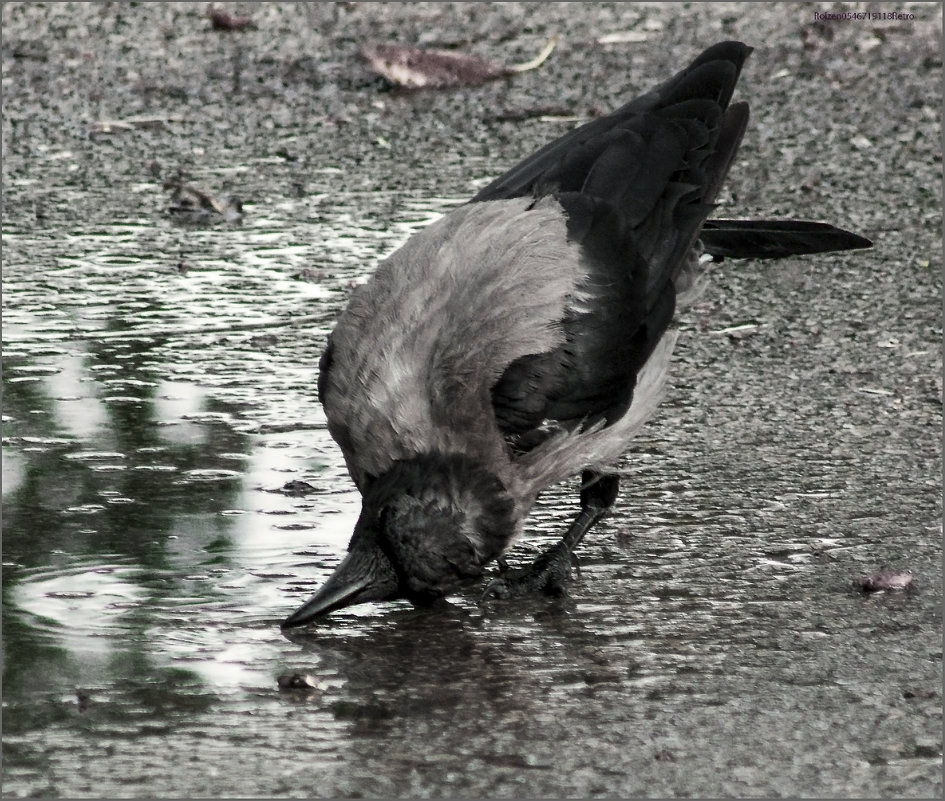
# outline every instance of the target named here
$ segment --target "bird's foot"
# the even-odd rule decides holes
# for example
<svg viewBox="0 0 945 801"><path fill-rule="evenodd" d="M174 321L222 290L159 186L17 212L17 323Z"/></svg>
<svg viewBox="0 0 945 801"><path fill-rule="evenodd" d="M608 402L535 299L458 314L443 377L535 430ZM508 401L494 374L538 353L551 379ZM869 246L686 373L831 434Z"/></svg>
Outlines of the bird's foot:
<svg viewBox="0 0 945 801"><path fill-rule="evenodd" d="M566 583L570 579L572 563L577 568L576 557L561 542L542 553L528 568L514 569L500 565L501 575L490 582L479 599L480 603L492 598L503 600L541 592L548 595L561 597L567 594Z"/></svg>

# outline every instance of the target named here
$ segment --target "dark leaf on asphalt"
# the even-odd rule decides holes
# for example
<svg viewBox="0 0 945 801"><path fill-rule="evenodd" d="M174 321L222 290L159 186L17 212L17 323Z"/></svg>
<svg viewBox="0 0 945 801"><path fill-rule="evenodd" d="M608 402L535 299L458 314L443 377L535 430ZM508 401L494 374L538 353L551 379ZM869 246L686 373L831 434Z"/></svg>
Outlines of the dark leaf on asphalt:
<svg viewBox="0 0 945 801"><path fill-rule="evenodd" d="M234 15L213 5L207 7L206 16L210 19L213 30L222 31L237 31L253 27L255 27L250 17Z"/></svg>
<svg viewBox="0 0 945 801"><path fill-rule="evenodd" d="M902 571L885 568L868 576L860 577L854 580L854 584L864 592L874 592L888 590L905 590L911 586L913 578L911 571Z"/></svg>
<svg viewBox="0 0 945 801"><path fill-rule="evenodd" d="M171 192L171 200L167 212L169 216L181 222L200 223L223 221L233 223L241 221L243 216L242 202L238 197L232 196L219 199L193 184L186 183L184 173L179 172L163 182L163 190Z"/></svg>
<svg viewBox="0 0 945 801"><path fill-rule="evenodd" d="M404 45L372 43L364 46L361 51L373 70L395 86L408 89L445 88L477 85L538 67L544 62L556 45L556 39L552 39L535 59L524 64L508 66L500 65L475 56L456 51L416 48Z"/></svg>

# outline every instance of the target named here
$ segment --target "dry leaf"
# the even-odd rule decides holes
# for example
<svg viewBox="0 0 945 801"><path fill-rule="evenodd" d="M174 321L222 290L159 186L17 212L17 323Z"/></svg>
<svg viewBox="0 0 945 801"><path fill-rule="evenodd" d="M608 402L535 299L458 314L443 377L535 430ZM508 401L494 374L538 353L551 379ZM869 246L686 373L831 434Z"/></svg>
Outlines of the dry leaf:
<svg viewBox="0 0 945 801"><path fill-rule="evenodd" d="M254 26L250 17L233 15L223 9L220 9L211 4L207 9L206 16L210 19L213 30L226 31L236 31L245 29Z"/></svg>
<svg viewBox="0 0 945 801"><path fill-rule="evenodd" d="M243 217L242 201L234 195L220 200L196 186L185 182L181 173L163 182L163 190L172 192L171 203L167 211L170 216L178 220L190 222L206 222L221 220L232 223L241 221Z"/></svg>
<svg viewBox="0 0 945 801"><path fill-rule="evenodd" d="M868 576L857 578L853 583L865 592L874 592L886 590L904 590L912 586L913 574L909 571L899 571L886 568Z"/></svg>
<svg viewBox="0 0 945 801"><path fill-rule="evenodd" d="M397 44L367 44L362 49L362 54L369 62L372 69L395 86L410 89L474 86L538 67L547 59L557 43L557 38L552 38L536 59L523 64L508 66L499 65L476 56L454 51L416 48Z"/></svg>

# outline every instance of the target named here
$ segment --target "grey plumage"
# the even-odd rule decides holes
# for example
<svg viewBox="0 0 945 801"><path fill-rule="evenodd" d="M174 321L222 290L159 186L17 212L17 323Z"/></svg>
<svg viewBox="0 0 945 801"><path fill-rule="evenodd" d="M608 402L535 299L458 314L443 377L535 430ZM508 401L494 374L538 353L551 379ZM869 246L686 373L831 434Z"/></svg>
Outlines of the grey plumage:
<svg viewBox="0 0 945 801"><path fill-rule="evenodd" d="M547 487L582 471L581 513L558 546L522 575L506 576L489 586L491 594L507 595L530 589L559 590L574 546L616 498L617 480L609 469L657 406L676 336L669 328L674 309L700 272L701 255L770 257L870 246L868 240L825 224L800 221L706 221L747 126L748 105L729 101L750 47L727 41L706 50L687 69L649 93L549 144L479 192L472 200L419 233L379 266L371 281L354 291L334 330L320 365L319 394L331 430L364 501L346 559L316 596L282 624L291 627L349 603L405 597L422 604L480 577L486 565L500 557L519 533L538 494Z"/></svg>

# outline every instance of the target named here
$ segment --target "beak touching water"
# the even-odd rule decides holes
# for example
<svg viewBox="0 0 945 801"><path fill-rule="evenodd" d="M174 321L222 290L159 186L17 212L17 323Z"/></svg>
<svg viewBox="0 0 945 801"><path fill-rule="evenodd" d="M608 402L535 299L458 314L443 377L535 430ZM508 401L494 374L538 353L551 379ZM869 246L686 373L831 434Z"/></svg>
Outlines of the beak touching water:
<svg viewBox="0 0 945 801"><path fill-rule="evenodd" d="M371 601L390 600L398 596L398 583L392 564L376 546L355 545L316 594L280 624L283 629L301 626L334 610L355 604Z"/></svg>

